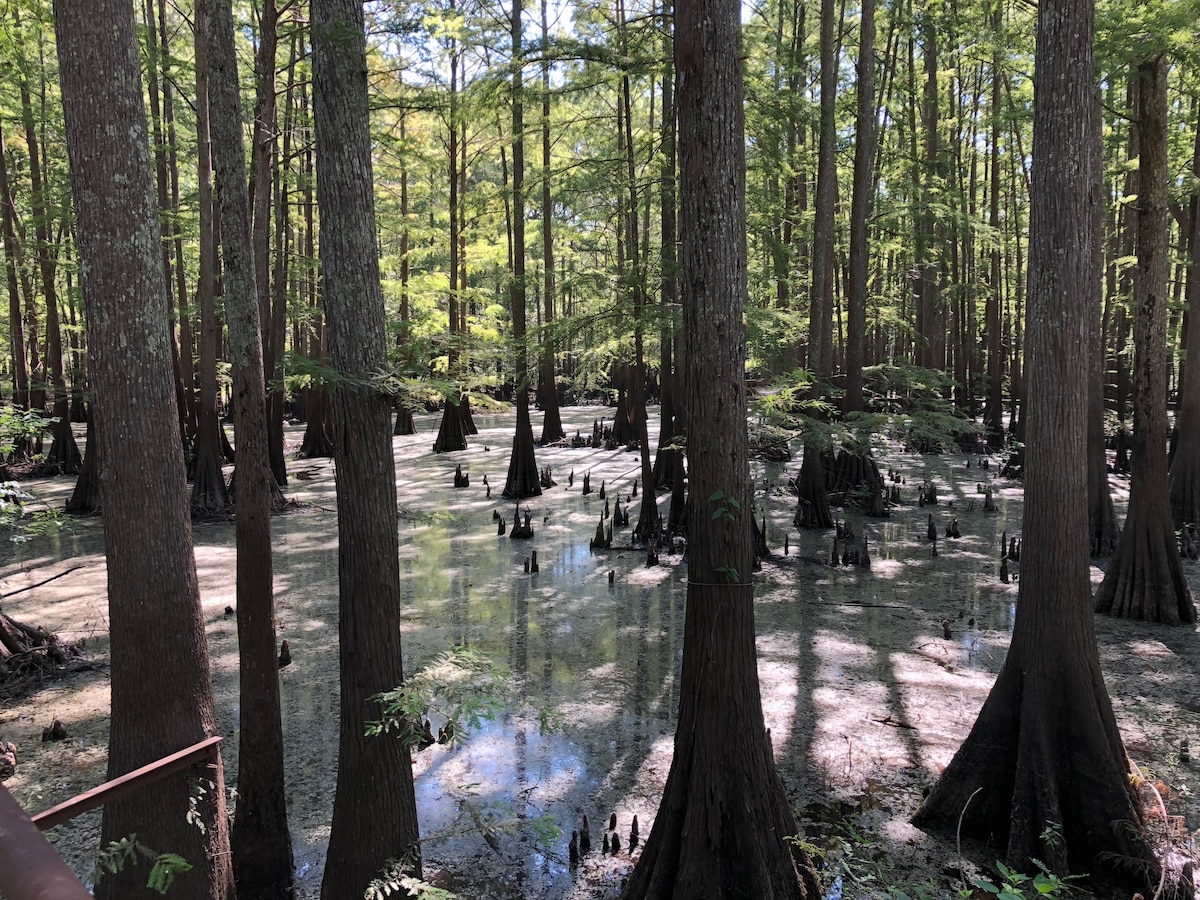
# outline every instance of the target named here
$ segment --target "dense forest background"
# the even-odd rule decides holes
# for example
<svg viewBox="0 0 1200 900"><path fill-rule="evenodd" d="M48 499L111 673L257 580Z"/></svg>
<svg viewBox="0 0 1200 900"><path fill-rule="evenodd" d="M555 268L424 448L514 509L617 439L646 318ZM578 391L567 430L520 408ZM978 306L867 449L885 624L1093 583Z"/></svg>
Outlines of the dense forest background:
<svg viewBox="0 0 1200 900"><path fill-rule="evenodd" d="M636 351L647 361L652 397L670 370L672 323L678 319L674 104L668 9L658 5L576 3L527 11L519 44L516 83L508 7L454 2L416 7L367 6L378 240L398 395L415 407L466 391L510 399L521 345L541 361L534 383L556 377L568 400L623 388ZM772 1L743 8L747 125L749 377L762 386L824 380L826 399L839 406L865 369L868 401L896 389L930 388L970 413L984 412L993 445L999 442L1002 401L1018 411L1023 381L1031 146L1033 4L906 2L818 5ZM87 385L76 245L49 3L12 4L0 28L6 74L0 89L3 159L6 373L16 407L82 416ZM325 355L319 256L321 214L315 205L308 21L304 4L239 4L235 8L259 289L270 383L287 391L289 414L321 420ZM1107 3L1099 11L1098 72L1104 123L1103 343L1110 432L1128 419L1138 133L1135 71L1140 60L1168 52L1169 391L1177 390L1198 157L1194 3ZM163 1L141 7L142 54L185 434L195 434L206 387L229 384L219 272L211 294L199 277L201 246L213 213L198 149L197 69L191 11ZM528 336L513 340L515 296L528 308ZM79 459L65 446L45 460L70 472ZM523 110L523 141L513 142L514 97Z"/></svg>

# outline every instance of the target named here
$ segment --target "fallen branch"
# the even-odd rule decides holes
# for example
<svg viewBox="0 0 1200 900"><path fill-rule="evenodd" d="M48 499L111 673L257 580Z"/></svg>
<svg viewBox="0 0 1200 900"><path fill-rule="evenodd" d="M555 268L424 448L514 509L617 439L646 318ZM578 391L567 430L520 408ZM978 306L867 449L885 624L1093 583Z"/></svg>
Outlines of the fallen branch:
<svg viewBox="0 0 1200 900"><path fill-rule="evenodd" d="M60 573L38 582L19 589L6 594L0 594L0 599L7 599L11 597L44 585L73 572L80 569L87 568L83 565L77 565L71 567Z"/></svg>

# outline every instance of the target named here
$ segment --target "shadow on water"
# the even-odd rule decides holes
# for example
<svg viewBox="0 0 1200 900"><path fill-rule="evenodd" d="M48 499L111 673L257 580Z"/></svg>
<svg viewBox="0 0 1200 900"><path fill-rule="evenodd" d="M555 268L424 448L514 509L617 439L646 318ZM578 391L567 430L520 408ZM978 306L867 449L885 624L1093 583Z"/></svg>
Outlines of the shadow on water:
<svg viewBox="0 0 1200 900"><path fill-rule="evenodd" d="M758 610L760 673L785 664L802 687L791 696L790 707L773 701L766 676L763 691L769 721L775 717L776 754L811 791L849 798L889 791L888 783L925 784L937 766L926 746L925 733L969 726L975 711L960 703L941 703L928 697L953 696L987 683L1002 664L1015 617L1016 585L999 583L1000 534L1020 529L1009 520L1007 489L996 491L997 512L988 513L946 473L953 461L935 457L917 459L919 474L909 474L903 502L885 519L868 519L855 510L835 510L835 517L848 525L859 540L865 532L872 560L870 568L831 565L835 531L790 532L788 556L776 545ZM768 476L766 498L760 499L776 535L789 530L796 500L771 487ZM941 503L924 507L916 505L916 483L928 478L938 486ZM951 518L957 518L963 537L954 540L943 537ZM927 536L930 514L939 533L937 557ZM912 688L933 683L941 688L935 695ZM787 471L774 478L786 485Z"/></svg>

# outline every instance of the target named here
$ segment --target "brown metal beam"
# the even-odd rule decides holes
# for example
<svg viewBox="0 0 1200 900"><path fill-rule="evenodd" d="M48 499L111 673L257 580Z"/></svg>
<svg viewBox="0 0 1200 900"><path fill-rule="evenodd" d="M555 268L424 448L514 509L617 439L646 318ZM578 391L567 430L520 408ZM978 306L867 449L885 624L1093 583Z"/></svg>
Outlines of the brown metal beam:
<svg viewBox="0 0 1200 900"><path fill-rule="evenodd" d="M98 786L33 816L32 821L38 828L44 831L113 800L127 795L138 789L157 782L168 776L184 770L199 762L215 757L221 736L212 736L189 747Z"/></svg>
<svg viewBox="0 0 1200 900"><path fill-rule="evenodd" d="M0 784L0 895L13 900L91 900L91 896L8 790Z"/></svg>

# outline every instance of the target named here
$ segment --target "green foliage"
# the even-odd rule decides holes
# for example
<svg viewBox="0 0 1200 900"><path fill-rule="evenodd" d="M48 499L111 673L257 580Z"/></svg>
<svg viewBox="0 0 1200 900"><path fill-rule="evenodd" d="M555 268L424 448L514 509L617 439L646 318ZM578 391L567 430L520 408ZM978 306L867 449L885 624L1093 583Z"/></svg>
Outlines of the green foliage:
<svg viewBox="0 0 1200 900"><path fill-rule="evenodd" d="M177 876L194 868L185 858L173 853L158 853L140 842L134 833L117 841L110 842L98 855L95 867L87 879L93 884L98 883L104 876L118 874L128 867L147 861L151 863L146 886L160 894L166 894Z"/></svg>
<svg viewBox="0 0 1200 900"><path fill-rule="evenodd" d="M720 566L714 568L714 572L721 576L728 582L732 584L738 584L740 577L738 570L734 567Z"/></svg>
<svg viewBox="0 0 1200 900"><path fill-rule="evenodd" d="M710 518L714 521L722 519L735 520L737 512L740 512L740 503L736 498L726 495L722 490L718 490L709 496L709 504L717 503Z"/></svg>
<svg viewBox="0 0 1200 900"><path fill-rule="evenodd" d="M364 893L364 900L382 900L389 897L417 898L417 900L456 900L457 896L451 892L428 883L410 874L415 862L415 851L410 851L403 859L389 861L381 875L370 882Z"/></svg>
<svg viewBox="0 0 1200 900"><path fill-rule="evenodd" d="M1077 880L1077 876L1060 877L1051 872L1045 864L1038 859L1031 860L1040 871L1031 877L1015 870L998 861L996 865L1000 880L999 885L984 879L977 879L973 882L975 887L1002 900L1024 900L1036 897L1052 897L1061 898L1075 891L1070 881Z"/></svg>
<svg viewBox="0 0 1200 900"><path fill-rule="evenodd" d="M980 424L967 418L963 410L948 399L955 388L954 379L947 373L911 365L885 365L867 367L863 371L865 392L870 394L870 404L877 409L891 414L887 429L889 436L906 444L918 452L943 452L950 449L963 438L982 433ZM868 416L858 420L859 431L875 426L879 420Z"/></svg>
<svg viewBox="0 0 1200 900"><path fill-rule="evenodd" d="M58 420L52 417L45 417L34 411L16 409L11 405L6 405L0 411L0 455L6 458L11 455L20 443L35 439Z"/></svg>
<svg viewBox="0 0 1200 900"><path fill-rule="evenodd" d="M903 441L915 451L923 453L941 453L952 449L961 438L982 433L982 427L976 422L967 418L949 402L930 404L923 408L912 410L909 414L895 418L890 431L892 438Z"/></svg>
<svg viewBox="0 0 1200 900"><path fill-rule="evenodd" d="M788 836L786 840L797 847L812 860L822 864L822 879L826 885L825 897L868 898L875 900L939 900L946 893L932 882L916 885L897 885L895 881L897 873L895 861L880 848L875 840L848 821L843 820L837 823L835 833L826 847L800 836Z"/></svg>
<svg viewBox="0 0 1200 900"><path fill-rule="evenodd" d="M161 894L165 894L173 882L177 874L185 873L194 867L178 854L164 853L157 856L148 878L147 886Z"/></svg>
<svg viewBox="0 0 1200 900"><path fill-rule="evenodd" d="M410 677L397 689L379 694L375 698L381 707L380 719L368 725L367 736L393 733L406 743L416 743L421 739L424 718L432 714L446 719L451 741L460 740L487 720L495 719L518 699L508 672L503 666L478 652L464 647L457 647L437 655L435 660ZM542 730L549 731L557 727L556 718L550 707L533 702Z"/></svg>

